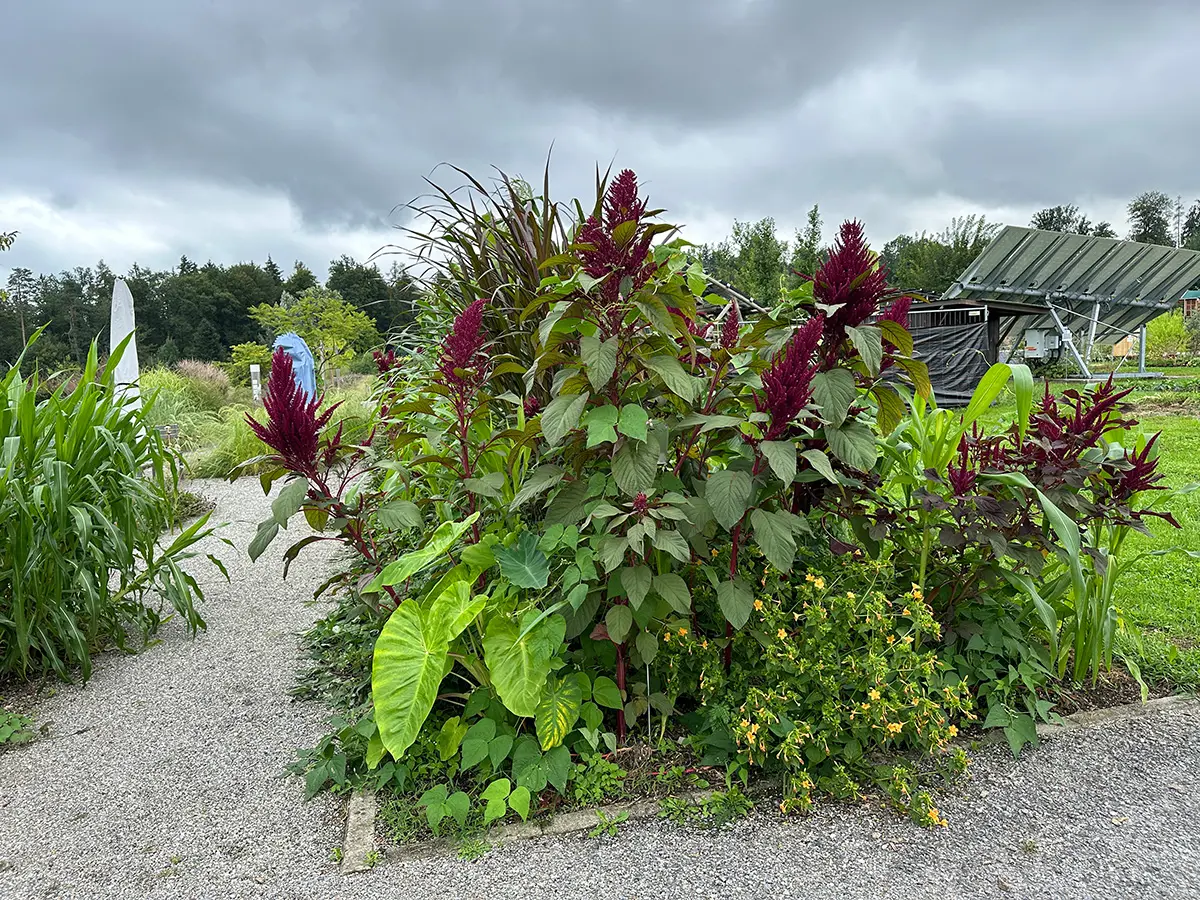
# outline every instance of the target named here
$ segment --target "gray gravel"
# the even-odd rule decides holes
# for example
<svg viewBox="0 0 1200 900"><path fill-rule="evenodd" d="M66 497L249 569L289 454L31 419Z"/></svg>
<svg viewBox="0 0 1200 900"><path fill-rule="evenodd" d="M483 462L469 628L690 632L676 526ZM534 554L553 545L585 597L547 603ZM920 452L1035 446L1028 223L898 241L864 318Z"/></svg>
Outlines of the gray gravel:
<svg viewBox="0 0 1200 900"><path fill-rule="evenodd" d="M451 858L384 864L370 873L344 878L336 873L329 852L341 840L342 806L326 798L305 804L298 780L277 777L292 750L319 735L323 712L286 698L297 662L295 635L319 613L305 603L325 564L316 553L300 559L286 585L278 575L282 541L257 566L226 547L218 551L231 569L232 587L212 587L206 611L210 629L195 642L168 627L162 644L136 657L105 659L86 688L67 687L42 700L37 712L52 724L49 738L0 756L0 897L389 898L795 897L800 898L1200 898L1200 706L1188 705L1060 736L1016 763L999 747L978 754L969 783L940 801L951 827L927 832L870 805L824 808L806 819L782 819L765 811L721 833L695 832L657 823L629 825L616 839L563 838L514 843L470 864ZM254 481L206 485L235 545L244 547L268 508Z"/></svg>

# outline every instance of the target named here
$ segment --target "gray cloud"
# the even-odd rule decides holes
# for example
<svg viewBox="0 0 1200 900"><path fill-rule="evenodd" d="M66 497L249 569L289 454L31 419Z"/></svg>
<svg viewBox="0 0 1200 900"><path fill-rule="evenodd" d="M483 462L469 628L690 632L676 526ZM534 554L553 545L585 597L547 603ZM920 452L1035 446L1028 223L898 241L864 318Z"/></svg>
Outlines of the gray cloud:
<svg viewBox="0 0 1200 900"><path fill-rule="evenodd" d="M88 263L93 252L115 263L168 264L181 254L225 260L302 255L317 268L342 251L364 256L388 239L391 209L422 191L422 179L443 159L483 173L492 165L536 175L553 141L555 183L564 194L587 192L595 163L633 167L677 220L693 221L695 238L719 237L733 219L774 215L784 229L798 224L811 203L820 202L828 223L857 214L880 243L905 228L939 228L955 209L1027 216L1034 207L1074 201L1116 211L1133 194L1152 187L1191 198L1200 192L1194 161L1200 122L1188 74L1200 12L1193 2L960 2L820 4L781 0L640 3L515 0L319 3L314 0L187 3L30 1L5 8L7 76L0 84L8 131L0 145L0 225L24 234L4 263L49 268Z"/></svg>

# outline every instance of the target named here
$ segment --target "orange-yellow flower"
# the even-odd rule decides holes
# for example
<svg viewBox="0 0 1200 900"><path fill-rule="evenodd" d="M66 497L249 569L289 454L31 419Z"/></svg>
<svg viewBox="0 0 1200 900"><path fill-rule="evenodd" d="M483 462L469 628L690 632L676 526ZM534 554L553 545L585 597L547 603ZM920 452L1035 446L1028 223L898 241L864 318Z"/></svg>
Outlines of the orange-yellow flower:
<svg viewBox="0 0 1200 900"><path fill-rule="evenodd" d="M763 608L763 604L761 600L756 599L753 604L756 611L761 611Z"/></svg>
<svg viewBox="0 0 1200 900"><path fill-rule="evenodd" d="M880 692L876 689L871 689L868 694L868 695L872 701L877 701L881 698Z"/></svg>
<svg viewBox="0 0 1200 900"><path fill-rule="evenodd" d="M787 633L783 628L779 628L777 632L777 637L782 639L787 637Z"/></svg>
<svg viewBox="0 0 1200 900"><path fill-rule="evenodd" d="M895 734L900 733L903 729L903 725L899 723L887 723L887 729L890 733Z"/></svg>

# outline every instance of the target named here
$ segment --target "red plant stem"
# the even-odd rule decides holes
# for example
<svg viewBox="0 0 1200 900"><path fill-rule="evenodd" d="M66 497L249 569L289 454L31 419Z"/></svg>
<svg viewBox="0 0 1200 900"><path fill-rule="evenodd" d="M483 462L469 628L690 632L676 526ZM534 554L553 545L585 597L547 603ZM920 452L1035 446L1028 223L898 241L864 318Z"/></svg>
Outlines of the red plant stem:
<svg viewBox="0 0 1200 900"><path fill-rule="evenodd" d="M617 741L619 746L624 743L627 729L624 708L624 699L626 684L626 665L625 644L616 644L617 656L617 662L616 681L619 695L622 700L622 706L617 712Z"/></svg>
<svg viewBox="0 0 1200 900"><path fill-rule="evenodd" d="M739 546L741 530L741 521L731 531L731 551L729 572L731 580L737 576ZM725 633L727 643L724 649L724 670L727 674L731 668L732 656L733 626L727 619Z"/></svg>
<svg viewBox="0 0 1200 900"><path fill-rule="evenodd" d="M686 460L700 433L702 425L696 425L677 461L673 474L678 477ZM715 391L718 381L725 371L726 363L722 363L720 367L715 371L710 383L704 407L702 409L702 414L706 415L711 413Z"/></svg>

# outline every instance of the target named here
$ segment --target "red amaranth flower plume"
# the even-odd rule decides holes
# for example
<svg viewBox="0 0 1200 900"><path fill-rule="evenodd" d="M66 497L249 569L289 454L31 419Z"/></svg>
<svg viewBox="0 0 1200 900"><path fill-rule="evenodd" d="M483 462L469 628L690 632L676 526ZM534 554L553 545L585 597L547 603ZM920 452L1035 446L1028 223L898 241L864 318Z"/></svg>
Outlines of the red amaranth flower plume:
<svg viewBox="0 0 1200 900"><path fill-rule="evenodd" d="M723 349L729 350L737 345L741 323L740 307L735 300L731 300L721 332L720 345Z"/></svg>
<svg viewBox="0 0 1200 900"><path fill-rule="evenodd" d="M308 399L295 381L292 358L281 346L274 351L264 402L268 420L265 426L246 413L246 421L255 434L276 453L285 468L309 477L315 477L320 432L328 423L338 404L333 405L317 416L322 397Z"/></svg>
<svg viewBox="0 0 1200 900"><path fill-rule="evenodd" d="M591 277L604 280L597 293L607 326L613 331L619 324L624 312L621 308L621 285L628 278L627 288L630 292L641 289L658 268L648 257L653 236L641 221L646 212L646 201L638 199L637 176L630 170L623 170L609 187L603 202L603 221L593 215L589 217L575 237L584 271ZM617 228L631 222L636 223L631 233L616 234Z"/></svg>
<svg viewBox="0 0 1200 900"><path fill-rule="evenodd" d="M438 365L439 371L449 386L462 389L476 386L488 364L487 356L480 352L486 340L482 322L486 299L482 298L473 303L455 318L452 330L443 343Z"/></svg>
<svg viewBox="0 0 1200 900"><path fill-rule="evenodd" d="M898 298L889 305L879 316L879 320L889 320L895 322L907 330L909 328L908 315L911 309L912 303L912 297L906 295Z"/></svg>
<svg viewBox="0 0 1200 900"><path fill-rule="evenodd" d="M847 336L846 328L860 325L877 311L879 302L889 291L886 271L876 260L867 245L862 223L855 219L843 223L828 259L810 279L813 283L815 297L818 302L838 308L827 315L826 336L830 354L836 354L837 348Z"/></svg>
<svg viewBox="0 0 1200 900"><path fill-rule="evenodd" d="M812 359L822 337L826 318L820 314L807 320L795 333L788 343L774 356L770 365L762 374L763 392L755 396L756 407L761 411L769 412L771 419L763 439L772 441L785 434L793 419L801 412L812 396L812 380L820 367Z"/></svg>
<svg viewBox="0 0 1200 900"><path fill-rule="evenodd" d="M531 394L524 399L523 406L524 414L528 420L533 417L541 410L541 402L537 396Z"/></svg>
<svg viewBox="0 0 1200 900"><path fill-rule="evenodd" d="M643 492L639 492L635 497L633 503L633 510L636 514L643 515L648 511L649 507L648 496Z"/></svg>
<svg viewBox="0 0 1200 900"><path fill-rule="evenodd" d="M386 374L396 366L396 355L393 349L389 348L384 351L375 350L371 352L380 375Z"/></svg>

